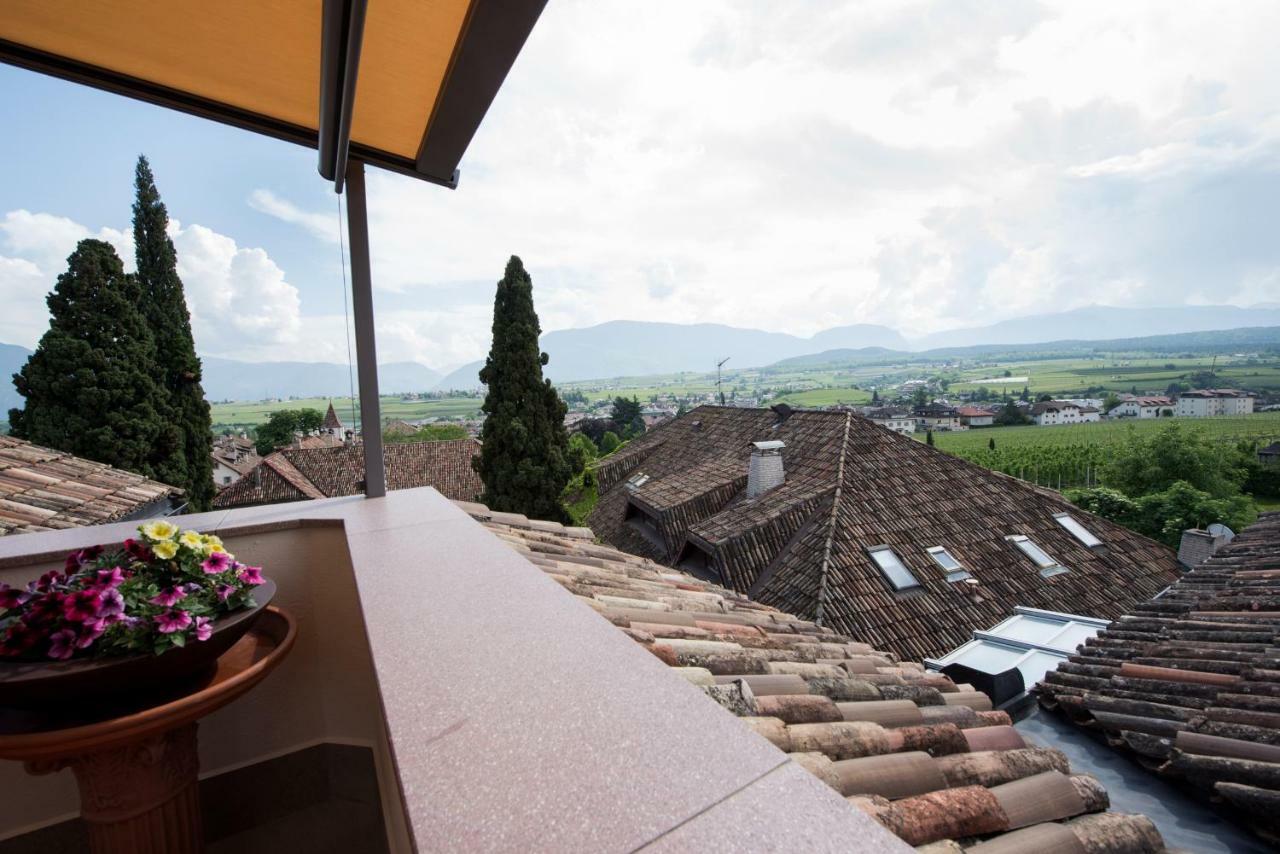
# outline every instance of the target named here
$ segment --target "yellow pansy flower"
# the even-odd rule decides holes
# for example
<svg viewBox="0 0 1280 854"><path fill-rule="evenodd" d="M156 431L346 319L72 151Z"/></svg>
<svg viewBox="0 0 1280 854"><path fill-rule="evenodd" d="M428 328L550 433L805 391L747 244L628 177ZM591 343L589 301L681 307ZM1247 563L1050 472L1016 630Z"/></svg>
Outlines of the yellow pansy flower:
<svg viewBox="0 0 1280 854"><path fill-rule="evenodd" d="M203 539L204 544L209 553L225 553L225 549L223 543L220 538L215 535L205 535Z"/></svg>
<svg viewBox="0 0 1280 854"><path fill-rule="evenodd" d="M171 540L163 540L156 543L152 546L152 550L157 557L164 560L172 559L176 554L178 550L178 545Z"/></svg>
<svg viewBox="0 0 1280 854"><path fill-rule="evenodd" d="M166 520L157 520L142 525L139 529L145 536L154 541L169 540L173 538L179 531L178 526Z"/></svg>
<svg viewBox="0 0 1280 854"><path fill-rule="evenodd" d="M206 542L204 537L194 531L185 531L179 536L178 541L181 545L195 551L204 551Z"/></svg>

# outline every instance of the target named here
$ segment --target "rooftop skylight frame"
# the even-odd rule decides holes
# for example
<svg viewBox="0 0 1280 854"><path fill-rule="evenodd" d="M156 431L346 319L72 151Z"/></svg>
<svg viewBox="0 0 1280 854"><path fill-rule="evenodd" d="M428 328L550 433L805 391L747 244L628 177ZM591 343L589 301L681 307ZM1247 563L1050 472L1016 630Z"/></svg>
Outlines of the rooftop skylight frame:
<svg viewBox="0 0 1280 854"><path fill-rule="evenodd" d="M903 592L922 587L921 583L894 552L891 546L881 545L866 549L869 555L886 580L891 586L895 592Z"/></svg>
<svg viewBox="0 0 1280 854"><path fill-rule="evenodd" d="M974 577L964 567L950 552L945 546L934 546L926 549L930 557L946 572L946 581L954 583L968 580Z"/></svg>
<svg viewBox="0 0 1280 854"><path fill-rule="evenodd" d="M1088 548L1093 549L1099 548L1105 545L1102 540L1080 522L1068 513L1063 512L1054 514L1055 521Z"/></svg>
<svg viewBox="0 0 1280 854"><path fill-rule="evenodd" d="M1047 578L1071 571L1051 557L1033 541L1025 535L1008 535L1006 539L1014 544L1039 567L1039 572L1042 577Z"/></svg>

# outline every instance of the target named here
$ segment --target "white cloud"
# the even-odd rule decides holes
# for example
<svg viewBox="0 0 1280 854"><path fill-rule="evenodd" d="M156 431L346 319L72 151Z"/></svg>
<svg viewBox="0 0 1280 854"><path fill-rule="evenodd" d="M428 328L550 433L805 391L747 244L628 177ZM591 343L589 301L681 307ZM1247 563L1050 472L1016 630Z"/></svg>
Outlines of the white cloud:
<svg viewBox="0 0 1280 854"><path fill-rule="evenodd" d="M330 214L314 213L305 211L292 203L279 197L270 191L263 189L256 189L249 196L248 203L253 209L291 224L300 225L313 235L327 242L337 243L339 239L339 227L336 209Z"/></svg>

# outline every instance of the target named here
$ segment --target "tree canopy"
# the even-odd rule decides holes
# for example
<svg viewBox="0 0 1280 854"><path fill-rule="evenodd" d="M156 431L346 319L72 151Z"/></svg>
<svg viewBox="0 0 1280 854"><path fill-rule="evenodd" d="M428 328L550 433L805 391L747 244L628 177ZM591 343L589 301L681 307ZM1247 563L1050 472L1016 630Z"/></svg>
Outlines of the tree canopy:
<svg viewBox="0 0 1280 854"><path fill-rule="evenodd" d="M570 447L563 421L567 409L549 380L543 378L542 369L550 360L539 348L540 325L533 305L532 282L519 257L511 257L495 293L491 350L478 377L488 387L482 410L487 416L481 433L482 452L471 462L486 486L482 500L493 510L523 514L536 519L569 521L559 500L567 484L582 464Z"/></svg>
<svg viewBox="0 0 1280 854"><path fill-rule="evenodd" d="M258 453L264 456L291 443L297 433L308 434L317 431L322 425L324 416L319 410L312 408L277 410L270 414L267 422L259 425L255 431L255 443Z"/></svg>
<svg viewBox="0 0 1280 854"><path fill-rule="evenodd" d="M645 430L641 406L636 396L629 399L619 395L614 400L611 412L611 419L622 438L628 439L643 434Z"/></svg>

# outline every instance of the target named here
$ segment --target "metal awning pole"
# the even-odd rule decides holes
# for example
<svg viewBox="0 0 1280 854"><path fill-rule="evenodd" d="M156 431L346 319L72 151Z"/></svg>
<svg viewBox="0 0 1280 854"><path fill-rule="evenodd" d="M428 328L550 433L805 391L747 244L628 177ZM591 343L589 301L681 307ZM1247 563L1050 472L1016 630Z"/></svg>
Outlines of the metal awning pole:
<svg viewBox="0 0 1280 854"><path fill-rule="evenodd" d="M351 278L362 440L364 453L365 497L383 497L386 493L386 486L378 382L372 294L364 163L353 158L348 161L345 173Z"/></svg>

